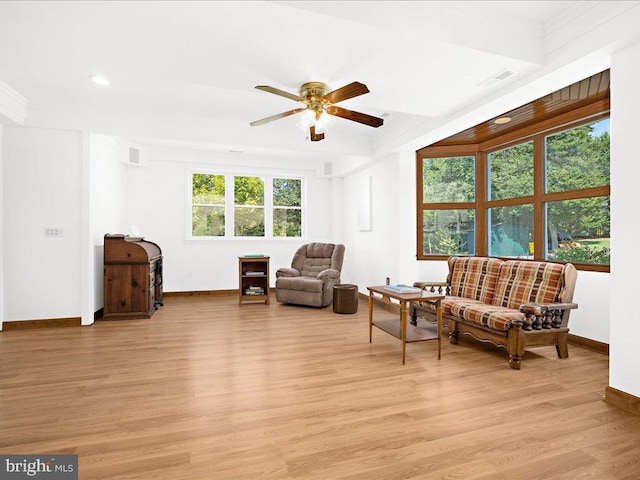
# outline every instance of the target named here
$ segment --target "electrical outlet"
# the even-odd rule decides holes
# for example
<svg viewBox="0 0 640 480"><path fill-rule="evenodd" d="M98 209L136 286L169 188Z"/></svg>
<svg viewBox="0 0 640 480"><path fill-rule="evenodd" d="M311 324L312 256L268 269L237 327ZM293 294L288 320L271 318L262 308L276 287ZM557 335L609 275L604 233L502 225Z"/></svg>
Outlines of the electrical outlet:
<svg viewBox="0 0 640 480"><path fill-rule="evenodd" d="M47 237L63 237L63 229L59 227L45 227L44 232L44 236Z"/></svg>

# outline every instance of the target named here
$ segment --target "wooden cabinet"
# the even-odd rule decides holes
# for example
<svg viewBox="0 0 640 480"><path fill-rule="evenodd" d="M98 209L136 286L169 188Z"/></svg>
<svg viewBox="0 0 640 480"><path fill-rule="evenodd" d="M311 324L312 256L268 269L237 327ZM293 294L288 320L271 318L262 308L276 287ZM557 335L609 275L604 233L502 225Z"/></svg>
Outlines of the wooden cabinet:
<svg viewBox="0 0 640 480"><path fill-rule="evenodd" d="M263 302L269 305L269 261L270 257L266 256L262 257L248 257L239 257L239 304L251 302Z"/></svg>
<svg viewBox="0 0 640 480"><path fill-rule="evenodd" d="M162 268L162 252L158 245L152 242L146 241L141 237L132 237L125 235L107 235L104 238L104 319L123 319L150 318L159 306L163 305Z"/></svg>

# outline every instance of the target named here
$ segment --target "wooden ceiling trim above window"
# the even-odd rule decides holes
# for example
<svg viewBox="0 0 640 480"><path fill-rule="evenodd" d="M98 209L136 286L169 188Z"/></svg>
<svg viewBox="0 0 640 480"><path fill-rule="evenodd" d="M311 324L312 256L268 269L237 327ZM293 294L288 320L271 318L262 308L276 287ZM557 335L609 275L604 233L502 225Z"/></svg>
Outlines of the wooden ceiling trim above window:
<svg viewBox="0 0 640 480"><path fill-rule="evenodd" d="M418 156L427 153L429 154L425 155L432 158L441 155L445 157L460 156L475 156L479 148L477 144L465 144L467 145L451 146L431 146L421 149L416 152Z"/></svg>
<svg viewBox="0 0 640 480"><path fill-rule="evenodd" d="M476 144L483 144L498 137L502 137L524 129L533 125L548 121L557 122L559 116L569 115L588 106L598 105L601 113L603 108L608 110L608 104L610 96L610 79L609 70L605 70L590 77L551 93L543 97L470 128L430 145L430 147L471 145ZM505 124L494 124L495 118L510 117L511 121ZM607 102L606 109L601 102Z"/></svg>
<svg viewBox="0 0 640 480"><path fill-rule="evenodd" d="M518 143L523 139L531 136L543 133L549 133L555 130L559 131L572 127L575 122L588 123L601 116L606 116L610 108L609 98L605 100L598 101L552 118L528 125L518 130L507 133L497 137L492 138L478 145L478 150L494 149L513 142Z"/></svg>

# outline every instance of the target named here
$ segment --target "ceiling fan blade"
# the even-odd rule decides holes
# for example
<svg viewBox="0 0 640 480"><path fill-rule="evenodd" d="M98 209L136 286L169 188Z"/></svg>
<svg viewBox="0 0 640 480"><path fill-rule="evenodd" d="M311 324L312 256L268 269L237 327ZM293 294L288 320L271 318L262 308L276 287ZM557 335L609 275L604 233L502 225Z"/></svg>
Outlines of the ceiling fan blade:
<svg viewBox="0 0 640 480"><path fill-rule="evenodd" d="M254 88L271 93L288 98L295 101L302 101L302 98L297 95L278 89L274 87L266 86L257 86Z"/></svg>
<svg viewBox="0 0 640 480"><path fill-rule="evenodd" d="M325 138L325 134L324 133L316 134L315 131L315 126L311 126L310 129L310 137L311 141L319 141L324 139Z"/></svg>
<svg viewBox="0 0 640 480"><path fill-rule="evenodd" d="M272 121L292 115L306 110L306 108L298 108L289 111L278 114L256 121L250 123L251 126L258 126L263 125Z"/></svg>
<svg viewBox="0 0 640 480"><path fill-rule="evenodd" d="M384 120L383 119L359 112L354 111L345 109L337 106L332 106L326 109L328 114L336 116L360 123L366 125L377 128L383 125Z"/></svg>
<svg viewBox="0 0 640 480"><path fill-rule="evenodd" d="M338 89L328 93L323 98L327 100L333 104L358 96L369 93L367 86L358 82L354 82Z"/></svg>

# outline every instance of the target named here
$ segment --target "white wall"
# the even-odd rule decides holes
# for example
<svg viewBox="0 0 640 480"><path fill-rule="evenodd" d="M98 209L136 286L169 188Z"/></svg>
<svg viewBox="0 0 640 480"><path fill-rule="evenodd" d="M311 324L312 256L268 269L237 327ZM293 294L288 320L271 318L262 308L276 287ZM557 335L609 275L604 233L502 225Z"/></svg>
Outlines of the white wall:
<svg viewBox="0 0 640 480"><path fill-rule="evenodd" d="M3 197L3 219L4 321L80 317L80 258L78 254L81 223L81 178L82 134L78 132L8 126L4 128L2 193ZM46 227L62 228L63 237L44 237Z"/></svg>
<svg viewBox="0 0 640 480"><path fill-rule="evenodd" d="M131 231L125 228L127 170L140 167L128 166L120 161L123 149L127 147L119 138L102 135L91 134L89 152L90 173L89 177L90 191L90 211L89 216L90 246L90 262L92 273L94 302L93 311L97 311L104 306L104 262L104 235Z"/></svg>
<svg viewBox="0 0 640 480"><path fill-rule="evenodd" d="M0 332L3 328L4 310L4 303L3 299L4 293L4 258L3 254L4 248L3 249L4 241L4 223L3 218L4 214L3 195L0 191ZM3 186L3 126L0 122L0 186Z"/></svg>
<svg viewBox="0 0 640 480"><path fill-rule="evenodd" d="M570 333L575 335L605 343L610 343L610 325L611 321L609 309L612 279L611 274L607 273L584 271L578 271L574 300L580 306L571 312L569 325Z"/></svg>
<svg viewBox="0 0 640 480"><path fill-rule="evenodd" d="M640 210L637 199L638 181L640 177L640 164L638 160L637 115L640 110L640 93L637 88L640 83L640 42L612 56L611 79L611 103L612 107L611 124L612 148L611 197L612 223L611 297L610 310L611 323L610 354L610 386L640 398L640 377L637 372L640 361L640 313L634 305L638 295L637 277L640 266L640 257L638 253L638 240L640 236Z"/></svg>
<svg viewBox="0 0 640 480"><path fill-rule="evenodd" d="M271 285L275 284L275 270L282 266L290 266L293 254L300 245L309 241L338 243L339 236L336 230L338 222L333 215L335 198L342 198L338 180L317 177L315 165L293 161L243 156L239 158L229 154L160 150L150 154L149 166L129 169L127 173L127 204L126 225L136 225L145 239L158 244L163 252L164 290L168 292L238 289L238 256L250 253L261 253L271 256ZM188 209L189 195L189 175L194 168L220 173L261 174L276 174L302 176L306 179L306 189L307 207L304 213L306 234L304 239L284 239L274 240L252 239L208 239L186 240L186 226L190 218Z"/></svg>
<svg viewBox="0 0 640 480"><path fill-rule="evenodd" d="M343 283L357 284L360 292L367 294L366 286L383 284L388 276L393 284L404 280L399 277L399 236L403 234L399 229L399 216L405 214L399 203L399 193L401 189L399 182L399 158L397 154L392 154L382 158L366 167L345 177L344 182L344 195L342 203L344 209L343 232L345 247L345 264L349 267L341 279ZM371 178L371 231L363 231L359 230L358 194L363 182L367 182Z"/></svg>

